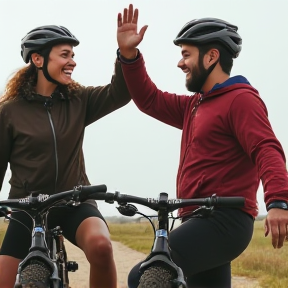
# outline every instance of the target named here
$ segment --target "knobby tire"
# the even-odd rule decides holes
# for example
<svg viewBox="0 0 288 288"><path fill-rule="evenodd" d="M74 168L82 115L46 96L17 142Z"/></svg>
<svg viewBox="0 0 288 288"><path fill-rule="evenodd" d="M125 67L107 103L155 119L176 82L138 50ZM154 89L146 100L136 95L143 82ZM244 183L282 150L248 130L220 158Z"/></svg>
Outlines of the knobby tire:
<svg viewBox="0 0 288 288"><path fill-rule="evenodd" d="M145 270L140 279L139 284L137 288L173 288L173 286L171 282L170 281L174 279L175 279L176 275L170 270L162 266L155 266L157 265L149 267L147 270Z"/></svg>
<svg viewBox="0 0 288 288"><path fill-rule="evenodd" d="M31 260L22 270L20 274L20 283L16 284L14 288L50 288L50 280L51 272L48 266L44 263L38 260Z"/></svg>

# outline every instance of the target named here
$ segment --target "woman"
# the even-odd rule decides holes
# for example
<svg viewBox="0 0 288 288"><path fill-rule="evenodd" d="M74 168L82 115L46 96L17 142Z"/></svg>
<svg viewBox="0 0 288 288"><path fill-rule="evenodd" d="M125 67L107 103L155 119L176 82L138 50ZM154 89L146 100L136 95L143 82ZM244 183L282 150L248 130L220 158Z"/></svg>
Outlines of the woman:
<svg viewBox="0 0 288 288"><path fill-rule="evenodd" d="M25 67L18 71L8 83L4 94L0 101L0 189L9 162L11 173L9 198L25 197L32 193L52 194L62 191L71 189L76 185L90 185L86 174L82 147L85 127L111 112L127 104L131 100L123 77L120 63L115 62L115 71L110 84L100 87L84 87L72 80L71 76L76 64L73 59L74 53L72 48L80 43L77 39L66 27L50 25L35 28L22 39L21 48L21 54L25 63L30 63ZM54 208L49 215L49 226L60 225L66 238L83 250L90 264L90 287L107 288L116 287L116 271L108 229L103 218L94 201L81 204L76 209L66 208ZM0 288L13 288L19 262L27 255L31 240L31 236L26 228L18 222L11 220L0 251ZM29 227L32 223L25 213L17 212L12 216Z"/></svg>

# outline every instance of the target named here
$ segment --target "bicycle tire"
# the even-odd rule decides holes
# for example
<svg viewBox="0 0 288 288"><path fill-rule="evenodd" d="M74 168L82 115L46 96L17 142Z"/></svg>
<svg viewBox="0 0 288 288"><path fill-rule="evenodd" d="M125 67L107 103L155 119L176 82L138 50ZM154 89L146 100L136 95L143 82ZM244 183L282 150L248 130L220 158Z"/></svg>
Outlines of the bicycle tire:
<svg viewBox="0 0 288 288"><path fill-rule="evenodd" d="M50 280L51 272L48 266L44 263L43 262L36 259L33 259L23 268L19 276L19 279L20 283L15 285L16 286L14 288L20 287L18 288L50 288Z"/></svg>
<svg viewBox="0 0 288 288"><path fill-rule="evenodd" d="M173 288L174 285L170 281L176 278L176 274L162 265L154 265L145 270L140 279L139 284L137 288Z"/></svg>

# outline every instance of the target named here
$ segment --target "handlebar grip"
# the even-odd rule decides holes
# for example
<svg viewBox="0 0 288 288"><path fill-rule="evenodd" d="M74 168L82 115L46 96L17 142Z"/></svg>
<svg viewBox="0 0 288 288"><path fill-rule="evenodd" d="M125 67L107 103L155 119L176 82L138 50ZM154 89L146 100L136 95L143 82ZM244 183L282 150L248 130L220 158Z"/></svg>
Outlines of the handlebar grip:
<svg viewBox="0 0 288 288"><path fill-rule="evenodd" d="M89 196L93 194L102 192L106 193L107 191L107 186L105 184L101 184L99 185L83 186L81 187L80 200L83 201L89 199Z"/></svg>
<svg viewBox="0 0 288 288"><path fill-rule="evenodd" d="M236 197L217 197L217 202L216 206L219 207L224 207L239 208L244 207L245 203L245 199L244 197L240 197L234 196Z"/></svg>

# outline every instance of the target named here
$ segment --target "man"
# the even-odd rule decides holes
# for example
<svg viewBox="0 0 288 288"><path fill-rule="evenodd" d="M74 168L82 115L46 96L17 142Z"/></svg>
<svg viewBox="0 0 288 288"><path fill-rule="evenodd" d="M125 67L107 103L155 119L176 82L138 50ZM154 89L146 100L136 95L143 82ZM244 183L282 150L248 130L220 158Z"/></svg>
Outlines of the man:
<svg viewBox="0 0 288 288"><path fill-rule="evenodd" d="M181 267L186 277L188 287L231 287L231 274L230 263L244 251L252 238L254 218L258 214L256 195L260 179L262 180L268 213L266 224L265 237L271 232L273 248L281 248L287 235L288 213L288 180L284 153L280 143L276 138L267 117L267 110L258 93L243 76L229 77L234 58L238 57L241 50L242 41L236 26L220 19L206 18L190 21L180 31L173 42L181 48L182 58L177 65L186 75L186 86L189 92L196 92L191 96L178 95L160 91L148 76L145 67L143 57L137 47L142 40L147 27L145 26L137 32L138 11L131 4L128 9L124 9L123 15L118 14L118 26L117 37L119 48L119 57L126 83L133 100L141 111L165 123L183 130L181 144L180 163L177 178L177 198L191 198L208 197L215 193L219 196L242 196L246 198L244 209L216 209L210 217L188 219L193 207L181 209L179 215L184 223L170 234L169 243L174 262ZM136 272L139 265L130 273L129 282L137 287L138 277Z"/></svg>

